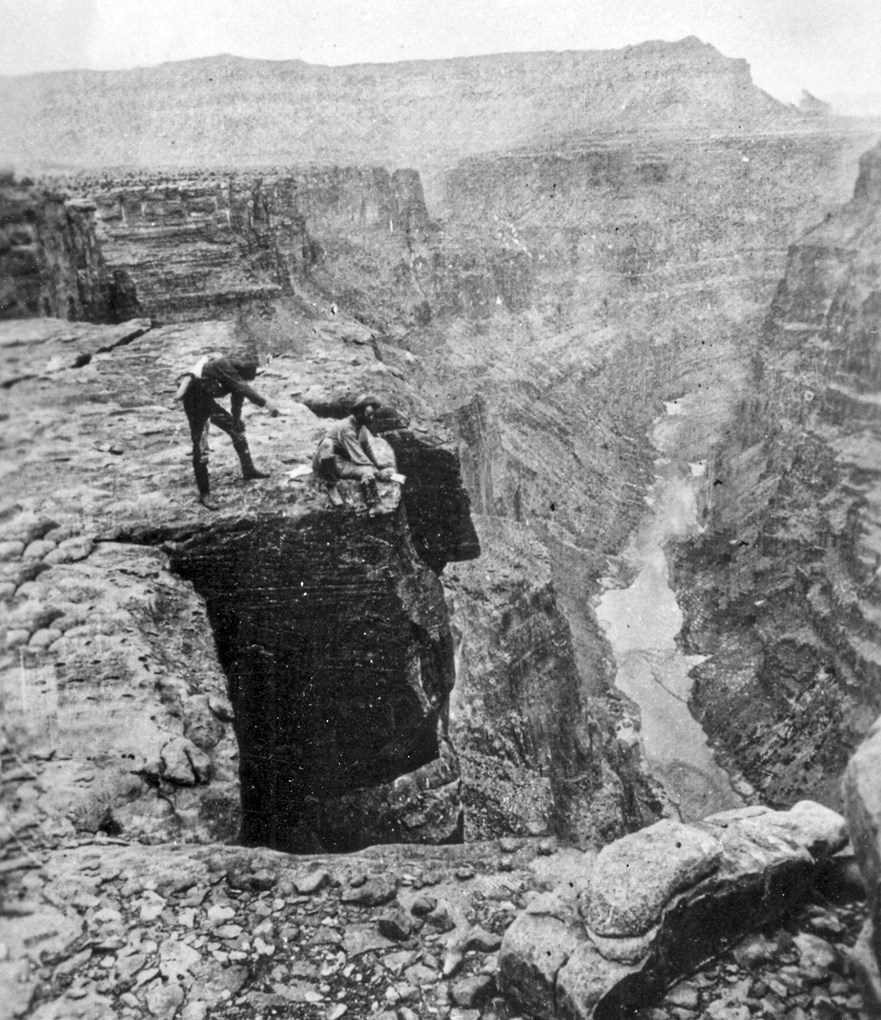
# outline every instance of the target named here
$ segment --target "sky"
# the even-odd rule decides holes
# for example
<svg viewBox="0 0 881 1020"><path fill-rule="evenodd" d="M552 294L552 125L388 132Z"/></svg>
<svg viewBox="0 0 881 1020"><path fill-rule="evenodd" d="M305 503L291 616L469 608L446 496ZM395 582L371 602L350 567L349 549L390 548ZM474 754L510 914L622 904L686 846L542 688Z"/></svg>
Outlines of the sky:
<svg viewBox="0 0 881 1020"><path fill-rule="evenodd" d="M750 63L755 83L782 101L797 101L803 88L822 98L835 94L881 93L881 0L398 0L0 0L0 74L15 74L77 68L118 69L223 53L263 59L298 59L321 64L383 62L518 51L612 49L653 39L674 40L693 34L731 57L742 57Z"/></svg>

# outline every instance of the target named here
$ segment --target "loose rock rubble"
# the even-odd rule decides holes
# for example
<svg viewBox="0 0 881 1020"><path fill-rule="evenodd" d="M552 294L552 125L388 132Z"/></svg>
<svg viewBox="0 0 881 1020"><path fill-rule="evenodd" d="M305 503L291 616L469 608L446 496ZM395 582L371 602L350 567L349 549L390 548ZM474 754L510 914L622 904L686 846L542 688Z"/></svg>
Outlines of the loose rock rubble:
<svg viewBox="0 0 881 1020"><path fill-rule="evenodd" d="M497 982L498 952L505 931L524 907L568 879L581 852L530 839L444 847L384 847L338 857L301 857L234 847L144 847L98 837L93 843L35 856L9 874L0 935L0 983L6 991L2 1015L30 1020L254 1020L258 1018L409 1020L510 1020L523 1016L500 996ZM848 954L864 914L862 903L825 900L804 906L779 925L751 935L723 957L675 986L662 1002L633 1016L646 1020L740 1020L784 1017L788 1020L865 1019ZM504 856L511 870L498 870Z"/></svg>
<svg viewBox="0 0 881 1020"><path fill-rule="evenodd" d="M854 1020L869 1017L855 983L851 953L864 913L862 903L808 903L777 926L768 927L750 936L711 965L676 985L657 1006L639 1011L637 1020L750 1020L754 1018L785 1018L791 1020Z"/></svg>

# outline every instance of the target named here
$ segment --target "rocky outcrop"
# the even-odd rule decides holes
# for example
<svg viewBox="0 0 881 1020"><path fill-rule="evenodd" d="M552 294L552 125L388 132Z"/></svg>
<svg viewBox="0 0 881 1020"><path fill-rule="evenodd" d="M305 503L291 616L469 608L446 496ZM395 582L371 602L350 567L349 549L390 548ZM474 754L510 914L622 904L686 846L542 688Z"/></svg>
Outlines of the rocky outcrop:
<svg viewBox="0 0 881 1020"><path fill-rule="evenodd" d="M275 467L273 480L247 488L227 477L226 450L216 450L211 469L219 509L213 516L194 501L185 418L171 403L176 368L186 367L202 349L228 349L236 342L232 326L215 323L153 329L143 319L117 328L25 319L4 326L9 411L2 589L7 610L3 670L7 717L15 723L10 746L21 759L20 824L33 824L35 782L52 792L40 801L48 840L99 830L141 839L229 840L239 838L291 847L322 840L333 846L385 839L454 840L460 831L459 775L455 754L445 741L446 704L453 679L452 646L438 574L416 555L396 485L385 485L380 513L369 517L356 487L347 493L348 508L335 512L301 469L289 480L284 463L306 467L323 426L305 405L280 399L288 414L265 433L261 417L251 416L251 447L262 466ZM332 379L330 348L355 388L376 387L374 350L327 339L320 365ZM453 556L476 555L477 547L444 536L435 517L435 534L425 545L438 570ZM461 536L468 500L461 500L452 531ZM269 376L257 384L272 396L281 386ZM59 419L59 405L76 409Z"/></svg>
<svg viewBox="0 0 881 1020"><path fill-rule="evenodd" d="M115 295L112 275L107 269L96 232L95 205L88 201L73 200L61 193L33 187L31 182L17 182L10 176L0 178L0 319L39 315L98 321L115 321L113 310Z"/></svg>
<svg viewBox="0 0 881 1020"><path fill-rule="evenodd" d="M95 543L96 530L68 518L63 524L34 512L10 513L2 524L2 585L6 604L3 667L4 752L14 765L5 775L9 828L51 846L82 833L104 833L149 842L186 841L209 842L237 839L240 826L239 785L231 707L202 602L170 571L167 557L158 551L114 542Z"/></svg>
<svg viewBox="0 0 881 1020"><path fill-rule="evenodd" d="M664 821L607 845L594 860L590 855L571 867L566 882L531 903L506 932L500 954L500 985L518 1009L546 1019L617 1017L655 1001L666 986L754 927L784 912L803 895L818 864L846 844L844 819L819 805L803 801L786 813L751 807L713 815L696 826Z"/></svg>

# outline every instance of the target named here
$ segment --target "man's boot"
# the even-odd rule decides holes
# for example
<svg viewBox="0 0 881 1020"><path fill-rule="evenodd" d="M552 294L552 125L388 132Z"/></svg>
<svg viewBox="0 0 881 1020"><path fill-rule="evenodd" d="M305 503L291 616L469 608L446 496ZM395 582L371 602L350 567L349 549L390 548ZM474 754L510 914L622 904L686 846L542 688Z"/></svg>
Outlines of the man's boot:
<svg viewBox="0 0 881 1020"><path fill-rule="evenodd" d="M217 505L209 501L210 487L209 471L207 464L198 461L194 461L193 465L200 503L210 510L218 510Z"/></svg>
<svg viewBox="0 0 881 1020"><path fill-rule="evenodd" d="M259 471L254 465L251 456L248 444L244 437L233 440L233 444L240 460L243 480L245 481L268 478L270 474Z"/></svg>
<svg viewBox="0 0 881 1020"><path fill-rule="evenodd" d="M379 503L380 499L378 490L375 478L371 475L362 479L361 484L362 491L366 505L370 508L374 507Z"/></svg>

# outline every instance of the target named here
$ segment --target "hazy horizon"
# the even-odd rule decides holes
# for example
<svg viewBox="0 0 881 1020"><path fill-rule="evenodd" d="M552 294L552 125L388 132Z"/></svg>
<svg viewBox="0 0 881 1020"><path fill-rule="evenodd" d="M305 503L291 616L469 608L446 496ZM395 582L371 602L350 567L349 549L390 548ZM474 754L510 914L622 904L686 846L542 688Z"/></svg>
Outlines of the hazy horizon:
<svg viewBox="0 0 881 1020"><path fill-rule="evenodd" d="M467 0L439 0L429 7L407 0L265 0L244 7L239 0L154 0L149 6L130 0L0 0L4 31L0 43L0 74L17 75L68 70L122 70L227 54L248 59L296 60L332 66L457 58L523 52L613 50L650 41L676 41L693 35L730 57L748 61L755 84L784 102L797 102L803 89L822 99L830 95L862 97L881 94L881 66L877 60L875 41L881 34L881 5L871 0L757 0L735 0L723 6L697 0L595 0L587 5L563 0L486 0L477 8Z"/></svg>

